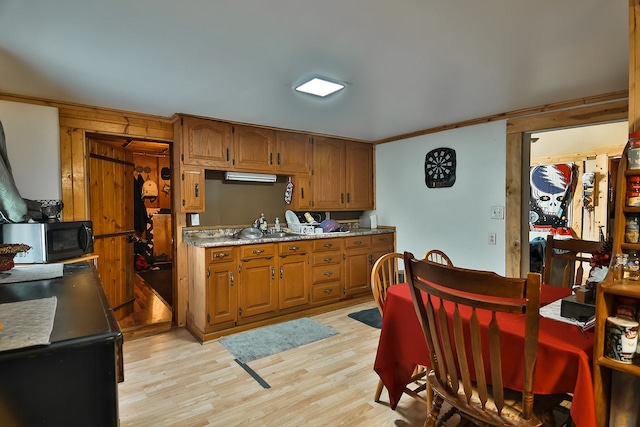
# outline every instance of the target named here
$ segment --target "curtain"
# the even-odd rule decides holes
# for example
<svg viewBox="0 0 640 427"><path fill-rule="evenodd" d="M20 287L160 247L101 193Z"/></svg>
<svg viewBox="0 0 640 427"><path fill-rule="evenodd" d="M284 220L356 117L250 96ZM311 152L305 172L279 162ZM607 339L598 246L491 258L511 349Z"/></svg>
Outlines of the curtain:
<svg viewBox="0 0 640 427"><path fill-rule="evenodd" d="M1 222L24 222L27 218L27 205L20 195L15 183L12 173L7 151L6 142L3 126L0 120L0 208Z"/></svg>

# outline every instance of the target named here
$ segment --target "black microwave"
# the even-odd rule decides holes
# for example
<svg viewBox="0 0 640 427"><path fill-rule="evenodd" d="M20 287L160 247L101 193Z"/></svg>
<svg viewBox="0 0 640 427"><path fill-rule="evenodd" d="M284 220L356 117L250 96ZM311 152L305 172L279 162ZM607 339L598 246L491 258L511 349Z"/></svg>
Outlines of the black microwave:
<svg viewBox="0 0 640 427"><path fill-rule="evenodd" d="M14 258L14 263L50 263L78 257L93 252L93 236L92 221L54 221L50 222L18 223L2 224L2 243L12 243L25 244L31 247L28 251L19 253Z"/></svg>

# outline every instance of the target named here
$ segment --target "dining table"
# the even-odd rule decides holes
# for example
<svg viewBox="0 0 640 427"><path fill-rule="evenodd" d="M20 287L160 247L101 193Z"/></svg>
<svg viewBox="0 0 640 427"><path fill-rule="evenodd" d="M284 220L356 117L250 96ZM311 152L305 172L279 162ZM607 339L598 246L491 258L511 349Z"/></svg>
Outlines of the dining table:
<svg viewBox="0 0 640 427"><path fill-rule="evenodd" d="M576 323L564 322L541 316L539 326L537 359L534 380L534 393L543 395L573 393L570 414L576 427L593 427L597 425L591 366L594 341L593 330L582 331ZM401 283L390 287L387 292L382 319L382 327L374 367L388 392L391 409L395 409L417 365L430 366L430 358L425 339L415 311L408 283ZM505 386L518 391L522 390L523 365L522 358L512 352L521 352L523 347L525 315L511 315L508 322L501 322L502 331L501 344L503 371ZM541 292L541 307L570 295L572 289L543 284Z"/></svg>

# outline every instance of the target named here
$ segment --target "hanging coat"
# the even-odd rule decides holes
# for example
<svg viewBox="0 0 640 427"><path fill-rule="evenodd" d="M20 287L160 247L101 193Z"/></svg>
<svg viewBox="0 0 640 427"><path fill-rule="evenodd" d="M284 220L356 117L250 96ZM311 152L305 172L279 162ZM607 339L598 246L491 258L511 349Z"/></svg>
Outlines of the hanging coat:
<svg viewBox="0 0 640 427"><path fill-rule="evenodd" d="M142 190L145 180L141 175L138 175L137 179L134 180L134 228L136 231L141 233L146 231L147 227L148 218L146 208L142 194Z"/></svg>

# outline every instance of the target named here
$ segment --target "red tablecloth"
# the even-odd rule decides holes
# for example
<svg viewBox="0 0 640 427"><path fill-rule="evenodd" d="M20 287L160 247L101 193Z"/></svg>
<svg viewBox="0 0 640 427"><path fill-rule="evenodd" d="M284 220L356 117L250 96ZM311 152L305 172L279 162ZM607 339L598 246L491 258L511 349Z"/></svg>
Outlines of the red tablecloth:
<svg viewBox="0 0 640 427"><path fill-rule="evenodd" d="M595 403L590 362L593 352L593 331L587 332L587 338L573 325L541 317L540 322L538 356L534 384L534 392L540 394L573 393L571 415L576 427L596 427ZM408 284L400 284L389 288L385 304L381 334L374 367L388 391L391 407L395 408L416 365L429 365L429 356L423 336L412 302ZM524 330L524 315L510 315L514 320L501 325L506 334L502 339L503 355L504 382L507 387L522 390L522 358L515 355L509 355L508 348L522 349ZM541 305L544 305L569 295L569 289L546 285L542 285Z"/></svg>

